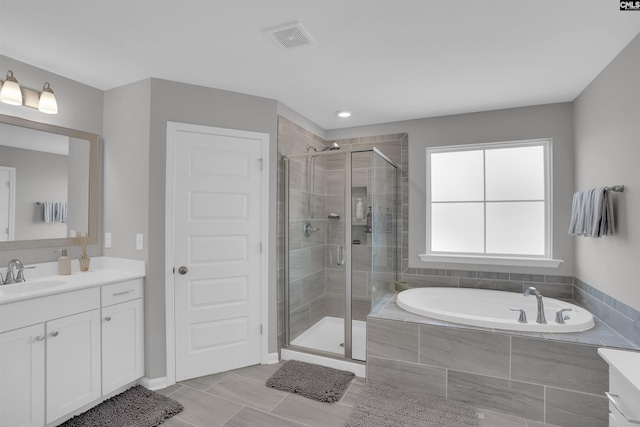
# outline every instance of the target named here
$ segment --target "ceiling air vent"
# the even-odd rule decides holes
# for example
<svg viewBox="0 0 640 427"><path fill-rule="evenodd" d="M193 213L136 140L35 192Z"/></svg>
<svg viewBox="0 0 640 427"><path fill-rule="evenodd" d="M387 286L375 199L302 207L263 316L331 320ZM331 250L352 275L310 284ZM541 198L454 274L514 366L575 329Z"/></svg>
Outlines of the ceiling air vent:
<svg viewBox="0 0 640 427"><path fill-rule="evenodd" d="M287 49L295 47L315 44L315 43L310 35L302 26L299 22L294 22L292 23L264 30L264 32L278 47Z"/></svg>

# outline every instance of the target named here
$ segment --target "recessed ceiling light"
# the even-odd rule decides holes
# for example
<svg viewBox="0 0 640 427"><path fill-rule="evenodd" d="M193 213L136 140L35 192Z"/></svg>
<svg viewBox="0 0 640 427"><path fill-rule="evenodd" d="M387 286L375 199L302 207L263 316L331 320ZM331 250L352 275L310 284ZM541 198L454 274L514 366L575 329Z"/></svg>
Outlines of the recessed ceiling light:
<svg viewBox="0 0 640 427"><path fill-rule="evenodd" d="M352 114L352 113L348 111L340 110L341 111L336 111L336 115L341 118L347 118L351 116Z"/></svg>

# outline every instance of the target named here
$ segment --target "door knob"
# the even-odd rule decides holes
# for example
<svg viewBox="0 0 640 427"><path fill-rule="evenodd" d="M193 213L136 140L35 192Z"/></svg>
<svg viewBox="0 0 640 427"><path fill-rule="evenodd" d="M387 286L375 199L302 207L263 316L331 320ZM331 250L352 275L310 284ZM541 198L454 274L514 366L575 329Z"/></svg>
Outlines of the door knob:
<svg viewBox="0 0 640 427"><path fill-rule="evenodd" d="M183 275L187 273L188 272L188 268L185 266L181 266L180 268L179 266L178 272Z"/></svg>

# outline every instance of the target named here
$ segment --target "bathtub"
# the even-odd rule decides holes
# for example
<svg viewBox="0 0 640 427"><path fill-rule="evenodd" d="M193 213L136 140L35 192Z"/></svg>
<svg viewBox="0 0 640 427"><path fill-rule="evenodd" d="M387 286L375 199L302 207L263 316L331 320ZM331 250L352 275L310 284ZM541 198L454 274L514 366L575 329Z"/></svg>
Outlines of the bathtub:
<svg viewBox="0 0 640 427"><path fill-rule="evenodd" d="M444 287L445 288L420 288L410 289L399 293L397 297L397 305L409 312L435 319L460 324L502 330L523 331L547 333L564 333L584 331L594 327L594 322L592 314L579 306L550 298L543 297L546 318L547 324L536 324L537 310L537 302L534 294L526 297L518 293L488 290ZM557 324L555 320L557 310L570 307L572 311L564 312L565 317L569 317L564 324ZM525 310L528 323L518 323L519 312L510 310L510 308L521 308Z"/></svg>

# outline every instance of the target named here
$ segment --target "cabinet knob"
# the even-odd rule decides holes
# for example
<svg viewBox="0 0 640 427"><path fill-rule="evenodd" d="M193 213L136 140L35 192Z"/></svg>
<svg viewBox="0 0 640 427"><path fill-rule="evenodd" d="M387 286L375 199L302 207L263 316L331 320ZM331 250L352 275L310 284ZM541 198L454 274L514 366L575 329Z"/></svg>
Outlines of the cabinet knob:
<svg viewBox="0 0 640 427"><path fill-rule="evenodd" d="M53 337L57 337L59 334L59 332L58 331L54 331L49 334Z"/></svg>
<svg viewBox="0 0 640 427"><path fill-rule="evenodd" d="M112 320L111 316L108 316L103 319L107 322L108 322Z"/></svg>
<svg viewBox="0 0 640 427"><path fill-rule="evenodd" d="M40 342L44 340L45 338L44 336L40 335L41 336L38 336L34 339L39 342Z"/></svg>

